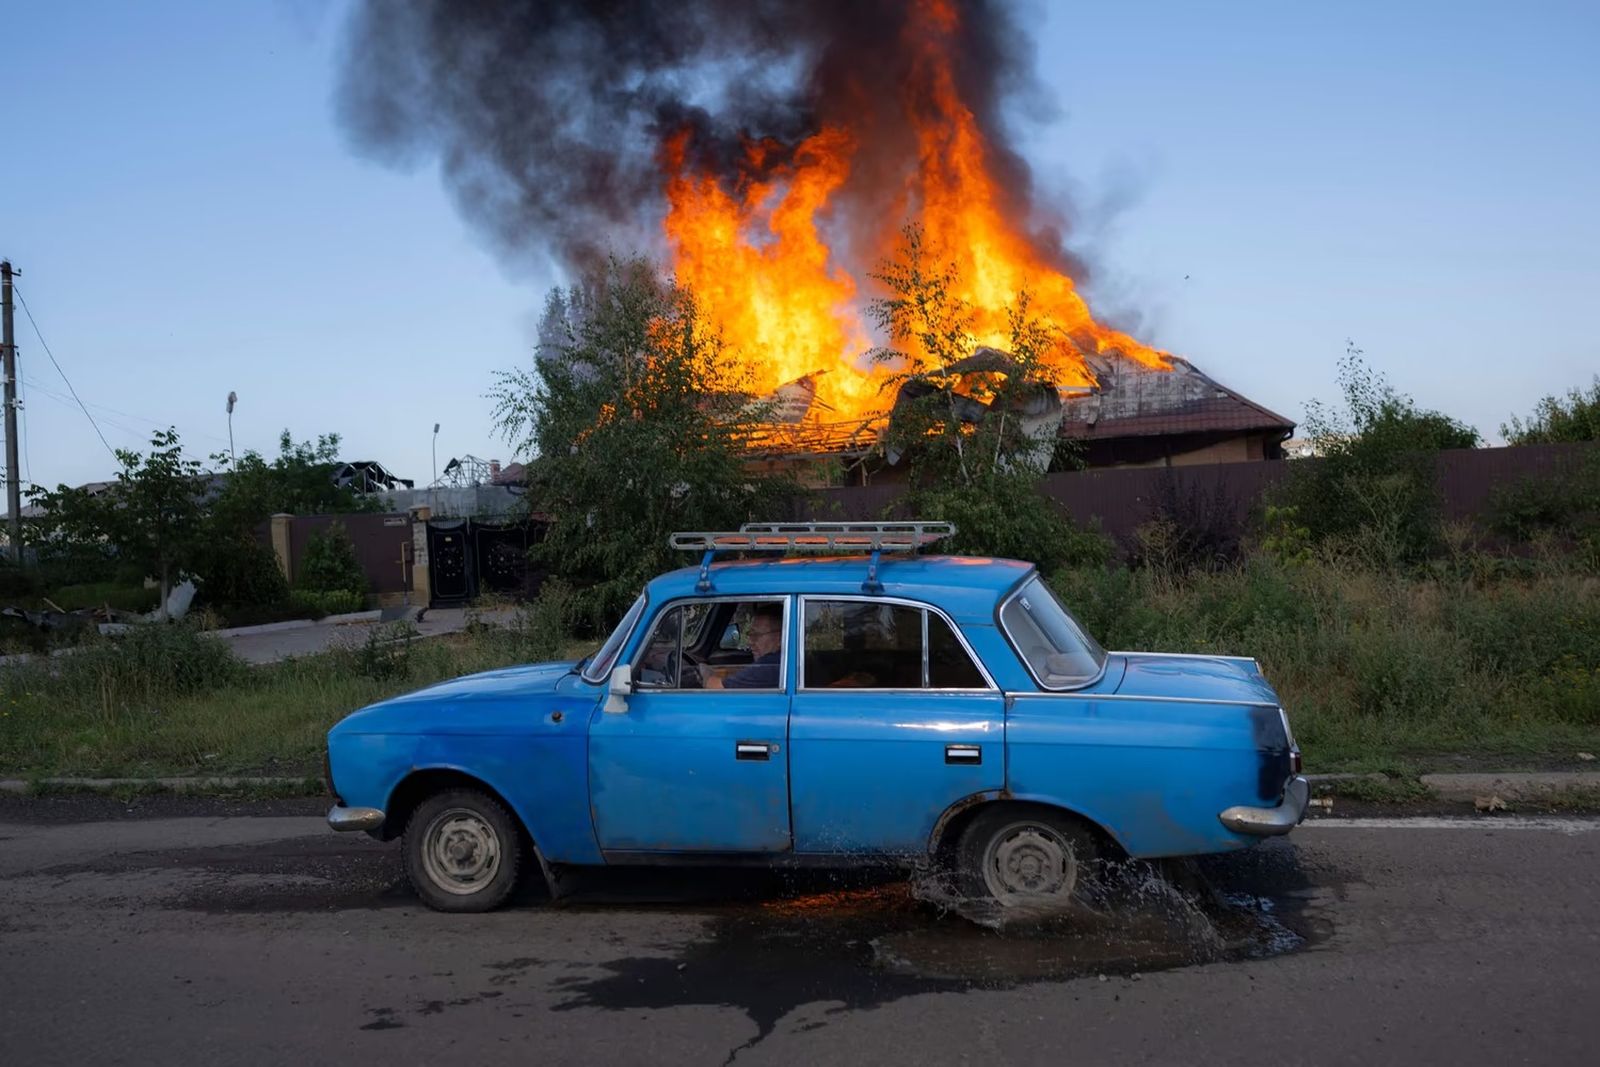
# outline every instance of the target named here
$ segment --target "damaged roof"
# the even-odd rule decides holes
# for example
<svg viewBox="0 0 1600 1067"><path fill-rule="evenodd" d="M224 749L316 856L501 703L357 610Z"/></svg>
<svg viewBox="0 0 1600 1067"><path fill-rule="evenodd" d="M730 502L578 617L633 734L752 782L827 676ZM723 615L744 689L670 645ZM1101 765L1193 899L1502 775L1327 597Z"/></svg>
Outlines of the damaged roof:
<svg viewBox="0 0 1600 1067"><path fill-rule="evenodd" d="M1291 431L1295 422L1250 400L1215 381L1181 357L1171 356L1171 370L1153 369L1119 357L1090 356L1088 360L1100 385L1065 394L1065 415L1060 431L1063 436L1090 440L1117 437L1272 430Z"/></svg>

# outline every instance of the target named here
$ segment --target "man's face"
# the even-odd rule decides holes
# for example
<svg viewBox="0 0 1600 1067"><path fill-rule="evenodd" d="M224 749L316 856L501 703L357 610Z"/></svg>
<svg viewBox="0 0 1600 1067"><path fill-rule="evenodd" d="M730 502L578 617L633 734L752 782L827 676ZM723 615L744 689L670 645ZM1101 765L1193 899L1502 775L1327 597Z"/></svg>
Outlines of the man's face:
<svg viewBox="0 0 1600 1067"><path fill-rule="evenodd" d="M768 655L779 650L782 642L782 628L780 620L767 616L756 616L750 623L747 631L751 650L756 657Z"/></svg>

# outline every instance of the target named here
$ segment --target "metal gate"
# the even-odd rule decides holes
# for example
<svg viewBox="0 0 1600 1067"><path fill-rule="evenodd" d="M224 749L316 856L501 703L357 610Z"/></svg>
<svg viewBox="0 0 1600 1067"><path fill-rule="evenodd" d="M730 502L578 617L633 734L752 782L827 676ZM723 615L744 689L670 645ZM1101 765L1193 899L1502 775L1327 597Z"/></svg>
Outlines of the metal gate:
<svg viewBox="0 0 1600 1067"><path fill-rule="evenodd" d="M431 589L430 604L442 605L463 603L485 593L493 593L524 599L536 595L542 575L529 568L528 549L541 535L543 527L537 523L503 523L464 519L430 521L428 525Z"/></svg>
<svg viewBox="0 0 1600 1067"><path fill-rule="evenodd" d="M435 605L465 602L473 596L473 585L469 562L469 524L465 519L451 522L429 522L427 532L429 557L430 603Z"/></svg>

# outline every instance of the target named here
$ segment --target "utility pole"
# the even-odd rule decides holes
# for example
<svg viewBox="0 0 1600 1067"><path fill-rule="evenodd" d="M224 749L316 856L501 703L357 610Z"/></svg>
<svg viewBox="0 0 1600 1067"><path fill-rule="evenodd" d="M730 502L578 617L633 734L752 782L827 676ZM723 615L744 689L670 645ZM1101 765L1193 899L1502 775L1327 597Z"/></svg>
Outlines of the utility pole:
<svg viewBox="0 0 1600 1067"><path fill-rule="evenodd" d="M20 520L21 502L20 470L18 453L17 380L13 311L13 267L8 259L0 262L0 345L3 349L4 395L4 428L6 443L6 466L9 537L13 562L20 567L22 563L22 549Z"/></svg>

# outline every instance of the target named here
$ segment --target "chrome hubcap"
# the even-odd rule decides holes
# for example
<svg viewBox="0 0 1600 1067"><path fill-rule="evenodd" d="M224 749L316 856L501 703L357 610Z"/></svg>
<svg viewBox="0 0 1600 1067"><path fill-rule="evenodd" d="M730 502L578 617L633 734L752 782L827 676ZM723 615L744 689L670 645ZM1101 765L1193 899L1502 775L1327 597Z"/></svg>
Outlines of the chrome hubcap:
<svg viewBox="0 0 1600 1067"><path fill-rule="evenodd" d="M1048 826L1032 823L1018 823L995 835L985 852L983 870L985 885L991 896L1003 903L1015 902L1021 898L1065 898L1073 892L1077 878L1077 863L1071 844L1057 832Z"/></svg>
<svg viewBox="0 0 1600 1067"><path fill-rule="evenodd" d="M501 852L498 836L490 824L469 809L453 808L442 812L432 820L424 831L422 850L423 866L430 880L439 888L452 894L467 895L479 891L494 878L499 869Z"/></svg>

